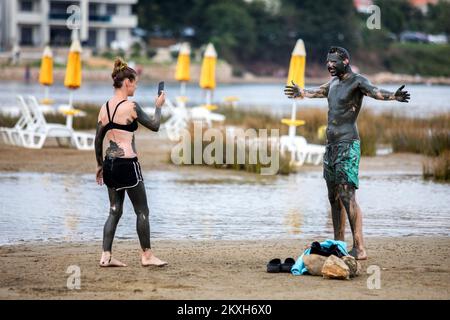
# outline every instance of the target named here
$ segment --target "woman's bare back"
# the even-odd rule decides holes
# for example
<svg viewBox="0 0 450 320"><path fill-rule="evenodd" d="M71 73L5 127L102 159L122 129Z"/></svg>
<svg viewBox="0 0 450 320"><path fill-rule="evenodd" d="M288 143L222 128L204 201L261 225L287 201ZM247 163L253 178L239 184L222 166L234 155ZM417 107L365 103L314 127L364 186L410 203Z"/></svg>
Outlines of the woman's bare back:
<svg viewBox="0 0 450 320"><path fill-rule="evenodd" d="M106 132L105 139L107 144L106 157L111 158L133 158L137 156L137 153L135 145L135 137L134 132L118 129L111 129ZM125 101L119 105L113 119L113 115L116 107L121 101L113 97L108 103L110 116L114 123L124 125L130 125L136 118L135 104L131 101ZM106 103L100 108L99 118L98 120L102 122L106 126L109 122Z"/></svg>
<svg viewBox="0 0 450 320"><path fill-rule="evenodd" d="M97 165L97 172L101 173L101 169L103 164L103 142L105 138L108 145L106 152L106 157L115 158L133 158L137 156L134 140L134 132L124 130L108 128L109 119L105 103L101 108L99 112L95 142L95 149ZM113 122L120 125L127 125L131 124L135 121L145 127L155 132L159 130L161 114L161 107L164 103L165 99L165 94L164 92L157 98L155 112L153 117L147 115L137 102L127 100L118 107L114 117ZM117 104L125 99L115 96L108 101L110 116L112 117Z"/></svg>

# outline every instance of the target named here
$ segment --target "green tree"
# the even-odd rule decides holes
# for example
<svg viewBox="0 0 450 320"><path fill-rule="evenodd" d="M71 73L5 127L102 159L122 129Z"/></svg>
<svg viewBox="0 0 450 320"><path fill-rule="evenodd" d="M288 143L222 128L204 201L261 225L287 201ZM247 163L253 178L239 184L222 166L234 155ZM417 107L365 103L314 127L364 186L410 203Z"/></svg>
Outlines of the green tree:
<svg viewBox="0 0 450 320"><path fill-rule="evenodd" d="M323 62L326 56L326 52L331 45L336 45L344 47L350 50L356 49L360 41L360 35L357 15L352 0L333 1L319 0L306 0L302 1L288 0L283 0L282 13L287 30L285 30L293 41L297 38L302 38L305 42L307 52L310 61Z"/></svg>
<svg viewBox="0 0 450 320"><path fill-rule="evenodd" d="M270 69L270 65L281 65L285 66L288 63L293 45L295 43L295 39L287 33L283 27L285 23L284 18L280 12L272 10L267 5L265 1L259 0L248 3L248 12L253 17L256 27L256 46L254 54L246 62L247 66L258 65L264 65Z"/></svg>
<svg viewBox="0 0 450 320"><path fill-rule="evenodd" d="M450 36L450 2L441 1L434 5L430 5L427 17L427 19L429 22L429 32L436 33L445 33Z"/></svg>
<svg viewBox="0 0 450 320"><path fill-rule="evenodd" d="M176 37L180 37L184 28L189 25L189 20L191 17L189 13L192 7L196 5L198 1L194 0L173 0L169 1L165 0L139 0L137 10L139 25L142 28L151 31L157 31Z"/></svg>
<svg viewBox="0 0 450 320"><path fill-rule="evenodd" d="M213 42L223 56L231 60L235 57L243 59L248 59L255 50L256 38L255 24L253 19L247 12L244 1L236 0L225 0L213 4L208 7L204 13L205 18L204 31L209 34L208 40Z"/></svg>
<svg viewBox="0 0 450 320"><path fill-rule="evenodd" d="M392 32L398 34L406 30L421 31L425 31L426 25L426 19L422 12L418 9L412 6L408 0L378 0L374 3L379 6L381 10L381 20L383 28L386 28Z"/></svg>

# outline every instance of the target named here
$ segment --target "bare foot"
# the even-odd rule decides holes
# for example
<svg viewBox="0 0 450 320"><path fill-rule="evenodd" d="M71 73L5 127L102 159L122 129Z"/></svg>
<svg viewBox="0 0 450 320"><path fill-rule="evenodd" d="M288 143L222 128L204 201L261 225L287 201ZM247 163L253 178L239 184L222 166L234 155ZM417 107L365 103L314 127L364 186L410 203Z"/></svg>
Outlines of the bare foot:
<svg viewBox="0 0 450 320"><path fill-rule="evenodd" d="M353 247L349 253L352 256L357 260L364 260L368 259L368 257L364 248L358 249L355 247Z"/></svg>
<svg viewBox="0 0 450 320"><path fill-rule="evenodd" d="M101 266L99 267L126 267L127 265L112 257L111 253L107 252L103 252L102 255L99 265Z"/></svg>
<svg viewBox="0 0 450 320"><path fill-rule="evenodd" d="M156 266L160 267L164 266L168 264L167 262L161 260L154 255L150 249L143 251L141 258L141 262L142 266Z"/></svg>

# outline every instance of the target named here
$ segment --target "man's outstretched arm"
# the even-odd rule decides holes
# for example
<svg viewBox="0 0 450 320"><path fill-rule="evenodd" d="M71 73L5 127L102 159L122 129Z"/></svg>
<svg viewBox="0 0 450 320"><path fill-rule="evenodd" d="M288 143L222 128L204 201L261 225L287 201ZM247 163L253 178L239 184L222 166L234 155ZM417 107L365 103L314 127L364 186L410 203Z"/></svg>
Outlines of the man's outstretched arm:
<svg viewBox="0 0 450 320"><path fill-rule="evenodd" d="M292 85L286 85L284 91L288 98L297 98L301 97L301 98L305 97L312 98L327 98L330 85L329 81L326 83L317 88L306 89L302 89L292 81Z"/></svg>
<svg viewBox="0 0 450 320"><path fill-rule="evenodd" d="M410 94L406 91L401 90L406 86L402 85L396 92L391 92L377 87L373 85L365 78L363 78L359 85L359 87L363 94L378 100L396 100L402 102L407 102L410 98Z"/></svg>

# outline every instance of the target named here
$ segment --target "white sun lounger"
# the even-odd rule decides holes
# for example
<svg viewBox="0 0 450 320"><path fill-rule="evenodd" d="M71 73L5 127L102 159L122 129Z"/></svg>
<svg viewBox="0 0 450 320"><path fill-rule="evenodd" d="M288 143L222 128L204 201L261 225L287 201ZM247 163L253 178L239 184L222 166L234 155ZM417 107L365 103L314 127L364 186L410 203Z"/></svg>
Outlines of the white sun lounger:
<svg viewBox="0 0 450 320"><path fill-rule="evenodd" d="M186 107L184 101L183 103L177 102L177 105L174 105L170 100L166 98L166 102L168 110L170 114L169 118L166 122L161 125L162 132L163 132L172 140L180 140L182 130L187 129L190 122L193 121L205 121L210 128L213 122L222 122L225 120L225 116L217 113L213 113L207 109L201 106L189 108Z"/></svg>
<svg viewBox="0 0 450 320"><path fill-rule="evenodd" d="M1 128L2 136L7 144L18 146L24 146L24 140L28 139L28 135L27 132L33 132L37 125L37 119L33 118L33 116L30 111L23 97L19 95L17 99L19 106L19 111L20 117L18 121L14 127L10 128Z"/></svg>
<svg viewBox="0 0 450 320"><path fill-rule="evenodd" d="M285 135L280 137L280 152L290 152L292 156L291 160L295 165L300 166L306 163L318 165L323 161L323 156L325 152L325 146L312 144L308 144L306 140L303 136L293 136L295 137Z"/></svg>
<svg viewBox="0 0 450 320"><path fill-rule="evenodd" d="M29 95L27 101L20 95L17 98L21 112L21 117L16 125L8 130L1 128L2 136L6 143L27 148L39 149L42 148L47 138L52 137L56 138L60 146L65 138L68 140L72 146L80 150L93 150L95 135L86 133L78 132L62 124L48 123L43 114L35 97Z"/></svg>
<svg viewBox="0 0 450 320"><path fill-rule="evenodd" d="M60 138L69 138L71 145L76 148L80 150L94 150L94 145L95 135L87 133L75 131L70 127L65 125L48 123L47 122L40 108L37 99L33 96L28 96L29 104L24 106L29 108L33 117L36 121L36 126L34 129L35 132L40 134L43 133L44 137L42 142L29 144L32 148L36 147L41 148L47 137L55 137L60 144Z"/></svg>
<svg viewBox="0 0 450 320"><path fill-rule="evenodd" d="M27 114L23 114L25 113L19 111L19 115L20 115L19 119L16 124L12 127L1 127L0 130L0 134L5 144L14 145L19 145L20 143L20 139L19 132L20 130L24 130L27 126L28 125L32 124L32 120L31 115Z"/></svg>
<svg viewBox="0 0 450 320"><path fill-rule="evenodd" d="M208 127L212 127L212 122L222 122L225 120L225 116L221 114L211 112L211 111L202 106L198 106L191 109L190 110L191 120L194 121L203 121L207 123Z"/></svg>

